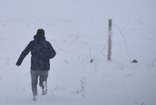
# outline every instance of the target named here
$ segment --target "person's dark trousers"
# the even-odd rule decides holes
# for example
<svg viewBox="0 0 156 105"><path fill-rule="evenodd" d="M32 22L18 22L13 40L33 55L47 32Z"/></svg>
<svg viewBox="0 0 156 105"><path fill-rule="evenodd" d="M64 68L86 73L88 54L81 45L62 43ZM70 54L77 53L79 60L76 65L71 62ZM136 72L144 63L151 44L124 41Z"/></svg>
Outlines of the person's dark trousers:
<svg viewBox="0 0 156 105"><path fill-rule="evenodd" d="M39 77L39 86L43 89L41 90L46 90L47 93L47 84L48 72L50 71L41 71L31 70L31 82L32 88L33 96L38 96L37 88L38 80Z"/></svg>

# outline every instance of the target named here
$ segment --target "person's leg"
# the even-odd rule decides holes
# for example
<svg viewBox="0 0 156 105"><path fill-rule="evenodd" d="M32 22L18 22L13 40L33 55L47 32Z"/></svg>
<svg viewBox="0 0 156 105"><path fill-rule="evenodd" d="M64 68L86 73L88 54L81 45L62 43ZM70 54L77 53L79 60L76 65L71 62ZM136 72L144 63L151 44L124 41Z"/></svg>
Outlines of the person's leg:
<svg viewBox="0 0 156 105"><path fill-rule="evenodd" d="M31 70L31 83L33 95L34 97L38 96L37 90L38 76L38 74L39 76L38 71L35 71Z"/></svg>
<svg viewBox="0 0 156 105"><path fill-rule="evenodd" d="M40 81L39 85L40 85L42 89L43 95L46 95L48 90L47 88L47 84L48 72L50 71L41 71L40 74Z"/></svg>

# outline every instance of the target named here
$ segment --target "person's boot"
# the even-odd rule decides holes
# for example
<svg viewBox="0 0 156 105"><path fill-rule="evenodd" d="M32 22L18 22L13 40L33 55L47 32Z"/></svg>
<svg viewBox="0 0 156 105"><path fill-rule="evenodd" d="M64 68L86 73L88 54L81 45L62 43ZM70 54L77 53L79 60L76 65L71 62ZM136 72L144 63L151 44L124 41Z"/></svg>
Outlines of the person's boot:
<svg viewBox="0 0 156 105"><path fill-rule="evenodd" d="M37 101L37 96L33 96L33 101Z"/></svg>
<svg viewBox="0 0 156 105"><path fill-rule="evenodd" d="M48 91L47 86L47 85L46 81L43 81L43 86L42 91L42 95L46 95Z"/></svg>

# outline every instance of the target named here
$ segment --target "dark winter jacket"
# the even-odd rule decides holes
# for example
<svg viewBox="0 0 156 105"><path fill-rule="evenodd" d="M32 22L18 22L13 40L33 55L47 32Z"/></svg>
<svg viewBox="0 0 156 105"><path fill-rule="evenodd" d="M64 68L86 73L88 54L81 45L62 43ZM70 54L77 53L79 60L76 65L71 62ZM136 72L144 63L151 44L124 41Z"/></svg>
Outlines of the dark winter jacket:
<svg viewBox="0 0 156 105"><path fill-rule="evenodd" d="M53 48L49 42L47 41L46 40L44 35L35 35L34 38L34 40L30 42L21 54L16 64L17 65L21 65L21 64L23 60L30 51L31 51L31 70L39 70L41 71L44 70L42 71L46 70L50 70L50 59L54 57L56 54L55 50Z"/></svg>

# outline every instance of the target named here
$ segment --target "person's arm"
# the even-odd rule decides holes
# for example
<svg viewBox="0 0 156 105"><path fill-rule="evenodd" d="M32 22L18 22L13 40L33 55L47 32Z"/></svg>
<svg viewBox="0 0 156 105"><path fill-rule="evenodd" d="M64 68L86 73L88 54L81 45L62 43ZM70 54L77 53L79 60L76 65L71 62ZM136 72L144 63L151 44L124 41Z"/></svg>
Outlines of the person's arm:
<svg viewBox="0 0 156 105"><path fill-rule="evenodd" d="M49 59L52 59L54 56L55 58L56 52L53 48L51 44L49 42Z"/></svg>
<svg viewBox="0 0 156 105"><path fill-rule="evenodd" d="M31 42L30 42L25 49L24 49L16 63L17 66L20 66L22 62L26 56L31 50Z"/></svg>

